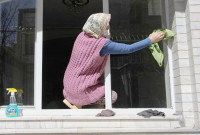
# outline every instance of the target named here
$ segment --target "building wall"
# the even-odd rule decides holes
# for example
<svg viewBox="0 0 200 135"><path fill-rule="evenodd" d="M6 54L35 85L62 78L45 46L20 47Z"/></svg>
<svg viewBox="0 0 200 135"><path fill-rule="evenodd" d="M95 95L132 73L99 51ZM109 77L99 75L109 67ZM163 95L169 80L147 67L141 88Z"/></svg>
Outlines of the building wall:
<svg viewBox="0 0 200 135"><path fill-rule="evenodd" d="M200 1L196 0L175 0L169 2L170 18L170 22L171 26L170 26L175 33L175 38L173 42L172 50L174 78L175 98L176 111L183 114L185 118L185 126L190 127L199 128L199 122L200 124L199 118L200 114L199 110L200 104L200 98L199 94L200 90L200 62L200 8Z"/></svg>

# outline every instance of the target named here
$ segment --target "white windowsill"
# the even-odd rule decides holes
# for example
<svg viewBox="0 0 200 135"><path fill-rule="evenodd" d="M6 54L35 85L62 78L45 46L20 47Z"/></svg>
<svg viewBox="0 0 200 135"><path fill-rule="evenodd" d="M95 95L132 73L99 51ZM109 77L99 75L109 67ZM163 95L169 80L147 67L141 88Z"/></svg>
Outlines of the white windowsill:
<svg viewBox="0 0 200 135"><path fill-rule="evenodd" d="M178 119L178 117L173 115L166 115L165 117L157 116L153 116L149 118L145 118L141 116L135 115L130 116L129 114L129 116L121 115L117 115L109 117L98 117L94 115L95 116L69 116L65 115L57 116L52 115L50 116L23 116L11 118L13 117L0 116L0 122L1 120L4 121L16 121L14 120L18 121L20 120L24 121L28 120L29 122L29 120L33 121L44 120L99 120L97 119L102 120L117 120L121 119L126 120L172 120L177 121Z"/></svg>
<svg viewBox="0 0 200 135"><path fill-rule="evenodd" d="M170 132L174 133L178 133L186 130L179 125L179 117L172 114L172 110L168 110L168 114L165 108L165 117L158 116L154 116L149 118L145 118L136 114L145 109L112 109L117 115L110 117L96 117L96 114L101 112L102 109L81 109L79 110L67 109L64 110L39 110L41 111L33 110L24 110L24 116L13 118L8 118L4 115L0 115L0 124L3 124L3 127L0 128L0 134L11 133L27 133L25 134L32 133L66 133L70 134L71 133L84 134L89 133L87 134L94 133L129 133L159 133L161 132L166 133ZM187 129L187 132L197 132L191 129ZM2 108L1 113L5 111L6 110ZM160 111L160 109L156 109Z"/></svg>
<svg viewBox="0 0 200 135"><path fill-rule="evenodd" d="M140 133L144 132L153 133L163 133L161 132L166 133L189 133L187 132L193 133L191 132L196 133L200 133L200 130L199 129L195 129L184 127L185 128L169 129L142 129L144 130L139 129L123 128L125 130L119 129L118 130L115 128L109 128L111 129L103 128L101 129L101 133L109 133L107 132L119 133L120 131L123 132L128 132L132 131L130 132ZM56 129L49 129L42 130L40 129L41 131L38 130L37 132L30 132L32 130L31 129L27 130L28 131L30 131L27 133L46 133L48 132L45 132L45 130L48 131L52 131L48 133L52 133L66 133L67 130L68 131L75 131L72 129L63 129L61 132L60 129L54 130ZM98 128L98 130L94 128L92 130L91 128L89 129L88 127L87 131L93 131L93 133L96 132L94 133L99 133ZM12 133L12 129L8 129L10 134L11 131ZM73 133L71 132L67 132L68 133ZM84 133L88 133L90 132L86 132ZM19 131L21 130L19 129L18 129ZM25 129L22 130L25 130L26 133L26 131ZM83 128L82 131L84 130ZM80 128L79 130L81 130ZM103 131L105 132L102 132Z"/></svg>
<svg viewBox="0 0 200 135"><path fill-rule="evenodd" d="M105 109L45 109L39 110L33 109L35 108L30 106L28 107L19 107L19 109L23 109L23 116L58 116L94 116L99 113ZM157 110L165 113L166 116L175 116L172 114L176 111L175 110L168 108L119 108L117 109L113 108L112 111L113 111L119 116L137 116L137 113L148 109ZM0 110L0 117L5 116L5 113L6 107L1 107Z"/></svg>
<svg viewBox="0 0 200 135"><path fill-rule="evenodd" d="M197 134L199 135L200 131L200 130L196 129L189 128L185 128L169 129L142 129L124 128L89 128L79 129L69 128L67 129L61 129L63 130L57 129L5 129L1 130L0 128L0 134L21 133L27 133L25 134L31 133L29 134L36 133L51 133L49 134L56 133L61 133L72 134L76 133L77 134L90 134L99 133L103 134L108 133L119 133L126 134L124 133L130 134L130 133L134 134L137 133L142 135L145 134L145 135L150 134L162 134L160 133L166 134L166 133L179 135L191 133L193 134Z"/></svg>

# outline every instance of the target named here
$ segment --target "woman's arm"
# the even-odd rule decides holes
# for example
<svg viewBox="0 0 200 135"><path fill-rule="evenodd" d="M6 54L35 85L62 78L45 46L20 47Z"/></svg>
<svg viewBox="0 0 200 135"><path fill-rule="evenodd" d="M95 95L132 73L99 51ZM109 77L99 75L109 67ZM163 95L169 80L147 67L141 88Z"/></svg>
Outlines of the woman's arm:
<svg viewBox="0 0 200 135"><path fill-rule="evenodd" d="M111 40L107 41L100 52L100 56L103 56L107 54L127 54L132 53L147 47L151 45L152 43L150 39L151 38L147 38L145 39L140 41L132 44L131 45L122 43L112 42Z"/></svg>

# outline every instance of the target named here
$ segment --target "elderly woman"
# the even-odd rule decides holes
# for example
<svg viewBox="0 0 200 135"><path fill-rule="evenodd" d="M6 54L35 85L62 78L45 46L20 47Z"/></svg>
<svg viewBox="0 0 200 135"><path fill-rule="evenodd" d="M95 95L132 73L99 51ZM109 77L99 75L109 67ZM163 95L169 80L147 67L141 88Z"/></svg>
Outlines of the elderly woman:
<svg viewBox="0 0 200 135"><path fill-rule="evenodd" d="M63 94L65 98L64 103L68 105L71 108L76 108L76 106L82 106L92 104L94 103L99 104L104 104L105 100L104 95L105 97L104 75L104 71L107 59L109 54L125 54L132 53L136 51L140 50L149 46L153 43L158 42L163 39L164 35L162 32L156 32L152 33L149 37L141 41L128 45L127 44L114 42L104 37L107 35L109 28L109 24L111 16L110 14L101 13L97 13L91 15L88 19L83 27L83 31L79 34L75 41L72 52L71 57L65 72L64 77L63 83L64 85ZM112 103L116 102L117 96L116 92L112 91ZM75 106L71 106L72 103Z"/></svg>

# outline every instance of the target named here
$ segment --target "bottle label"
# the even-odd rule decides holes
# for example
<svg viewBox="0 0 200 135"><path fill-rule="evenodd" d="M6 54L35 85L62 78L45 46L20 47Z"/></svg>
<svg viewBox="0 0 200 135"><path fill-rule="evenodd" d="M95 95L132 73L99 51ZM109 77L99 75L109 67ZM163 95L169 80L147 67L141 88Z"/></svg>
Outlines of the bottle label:
<svg viewBox="0 0 200 135"><path fill-rule="evenodd" d="M6 115L9 116L17 116L17 111L15 106L10 106L7 110Z"/></svg>

